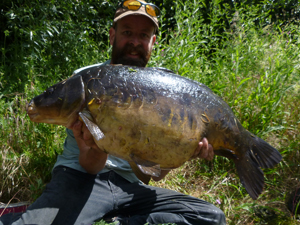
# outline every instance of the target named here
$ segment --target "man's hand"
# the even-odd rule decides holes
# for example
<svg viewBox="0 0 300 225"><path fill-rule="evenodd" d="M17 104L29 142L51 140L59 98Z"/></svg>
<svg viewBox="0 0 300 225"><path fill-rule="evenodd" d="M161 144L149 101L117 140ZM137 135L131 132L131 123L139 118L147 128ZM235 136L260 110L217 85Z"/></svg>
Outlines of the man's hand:
<svg viewBox="0 0 300 225"><path fill-rule="evenodd" d="M212 160L214 156L214 153L212 145L209 144L207 139L205 138L203 138L199 143L199 144L192 157L190 158L193 159L198 158L202 158L208 160ZM162 179L168 174L170 170L162 170L161 173L162 174L158 177L151 176L154 181L158 181Z"/></svg>
<svg viewBox="0 0 300 225"><path fill-rule="evenodd" d="M71 128L73 132L75 138L80 149L89 148L99 149L100 150L94 141L93 137L84 123L78 120ZM80 148L81 147L83 148Z"/></svg>
<svg viewBox="0 0 300 225"><path fill-rule="evenodd" d="M194 155L190 158L193 159L198 158L202 158L208 160L212 160L214 156L214 153L212 145L209 144L207 139L205 138L203 138L199 143L198 147L197 148L194 153Z"/></svg>
<svg viewBox="0 0 300 225"><path fill-rule="evenodd" d="M90 133L88 129L83 122L82 122L78 120L71 128L73 132L75 138L79 149L80 150L79 157L79 162L82 167L89 173L93 174L97 174L98 172L104 168L108 155L98 147L94 141L92 134Z"/></svg>

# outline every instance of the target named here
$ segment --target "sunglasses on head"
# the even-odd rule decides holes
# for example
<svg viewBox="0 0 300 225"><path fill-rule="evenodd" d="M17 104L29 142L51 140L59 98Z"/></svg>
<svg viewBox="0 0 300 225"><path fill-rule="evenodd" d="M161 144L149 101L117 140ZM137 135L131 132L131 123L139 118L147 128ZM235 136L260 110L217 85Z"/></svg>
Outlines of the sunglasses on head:
<svg viewBox="0 0 300 225"><path fill-rule="evenodd" d="M127 1L123 1L120 5L120 7L131 10L135 11L139 10L141 6L145 6L145 10L147 14L153 17L159 17L161 14L160 9L155 5L151 3L147 3L141 2L137 0L125 0Z"/></svg>

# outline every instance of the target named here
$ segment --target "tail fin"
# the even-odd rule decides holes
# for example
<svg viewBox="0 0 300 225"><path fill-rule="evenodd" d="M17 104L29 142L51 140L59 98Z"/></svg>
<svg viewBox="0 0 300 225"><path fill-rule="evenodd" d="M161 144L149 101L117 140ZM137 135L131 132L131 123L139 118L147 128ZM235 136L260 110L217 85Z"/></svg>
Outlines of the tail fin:
<svg viewBox="0 0 300 225"><path fill-rule="evenodd" d="M264 184L264 176L263 172L260 168L256 161L254 161L250 155L252 153L248 152L247 151L244 158L235 160L235 163L240 180L242 184L252 199L257 199L258 197L262 192Z"/></svg>
<svg viewBox="0 0 300 225"><path fill-rule="evenodd" d="M243 158L237 159L234 160L236 165L237 171L239 175L240 180L242 184L253 199L257 199L261 193L263 189L264 183L264 176L263 171L259 168L271 168L277 164L281 161L282 157L278 151L263 140L250 133L251 137L250 142L249 140L248 145L244 145L245 148L248 148Z"/></svg>
<svg viewBox="0 0 300 225"><path fill-rule="evenodd" d="M251 148L252 155L258 162L259 166L262 168L271 168L273 167L281 161L282 157L280 153L273 147L263 140L254 135L250 133L250 134L252 138L252 150Z"/></svg>

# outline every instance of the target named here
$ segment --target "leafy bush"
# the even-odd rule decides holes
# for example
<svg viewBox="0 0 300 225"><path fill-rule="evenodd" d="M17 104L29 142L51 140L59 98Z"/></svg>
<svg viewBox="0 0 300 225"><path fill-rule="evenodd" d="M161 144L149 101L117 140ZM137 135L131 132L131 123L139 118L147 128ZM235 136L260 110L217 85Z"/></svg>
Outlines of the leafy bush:
<svg viewBox="0 0 300 225"><path fill-rule="evenodd" d="M71 75L74 70L82 66L105 60L109 55L99 50L106 49L108 43L107 31L110 26L114 11L114 5L108 1L98 3L78 1L41 1L35 2L26 0L12 3L10 8L6 11L2 11L2 16L7 22L3 25L1 34L3 41L1 42L2 62L2 69L3 76L1 80L1 89L4 94L17 91L22 92L28 83L43 80L43 84L60 80Z"/></svg>

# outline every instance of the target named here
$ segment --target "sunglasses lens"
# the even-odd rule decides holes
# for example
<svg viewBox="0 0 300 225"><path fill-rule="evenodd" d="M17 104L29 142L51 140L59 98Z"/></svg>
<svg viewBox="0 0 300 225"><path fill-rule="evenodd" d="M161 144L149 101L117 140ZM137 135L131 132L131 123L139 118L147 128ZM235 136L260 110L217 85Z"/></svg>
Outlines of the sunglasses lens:
<svg viewBox="0 0 300 225"><path fill-rule="evenodd" d="M127 0L129 1L124 1L123 6L124 6L130 10L137 10L141 7L141 3L137 1L133 0L135 1L131 0Z"/></svg>
<svg viewBox="0 0 300 225"><path fill-rule="evenodd" d="M146 7L146 10L148 14L154 17L158 17L160 14L160 10L156 7L148 5L144 6Z"/></svg>
<svg viewBox="0 0 300 225"><path fill-rule="evenodd" d="M127 9L135 11L140 9L140 8L143 4L145 7L146 12L150 15L154 17L156 17L160 16L160 11L158 7L152 4L144 3L138 2L140 1L132 0L127 0L122 3L122 7L127 8Z"/></svg>
<svg viewBox="0 0 300 225"><path fill-rule="evenodd" d="M122 4L123 7L128 7L128 5L131 1L132 3L132 0L126 0L128 1L124 1Z"/></svg>

